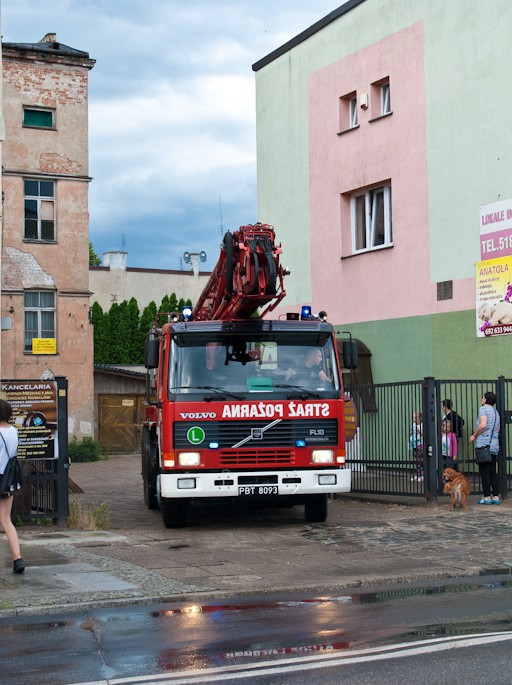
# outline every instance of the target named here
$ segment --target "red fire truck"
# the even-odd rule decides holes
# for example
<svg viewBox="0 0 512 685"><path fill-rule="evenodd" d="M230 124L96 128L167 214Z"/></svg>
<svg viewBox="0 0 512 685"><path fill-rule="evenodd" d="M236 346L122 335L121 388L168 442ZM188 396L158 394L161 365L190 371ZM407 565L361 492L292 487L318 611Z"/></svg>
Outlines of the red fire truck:
<svg viewBox="0 0 512 685"><path fill-rule="evenodd" d="M286 273L280 263L281 247L276 245L273 226L256 223L225 234L218 262L194 310L184 310L180 318L170 315L150 331L145 348L147 374L146 411L142 439L142 472L145 502L150 509L161 508L165 527L184 527L192 500L228 498L271 500L277 504L304 504L306 521L326 521L329 493L350 492L351 474L345 463L344 424L344 398L334 330L330 324L311 316L310 308L303 308L302 314L276 319L266 317L284 297L283 279Z"/></svg>

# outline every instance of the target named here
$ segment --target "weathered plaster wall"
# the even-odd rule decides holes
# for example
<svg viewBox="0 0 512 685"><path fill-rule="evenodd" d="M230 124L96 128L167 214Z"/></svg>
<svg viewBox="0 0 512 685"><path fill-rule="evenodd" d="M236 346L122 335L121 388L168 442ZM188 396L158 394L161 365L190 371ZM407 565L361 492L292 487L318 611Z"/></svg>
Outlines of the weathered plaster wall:
<svg viewBox="0 0 512 685"><path fill-rule="evenodd" d="M69 384L69 431L78 437L93 436L93 345L92 328L89 322L88 136L87 86L89 65L75 66L47 57L27 59L10 50L3 57L3 100L6 134L3 150L4 225L3 230L2 316L11 318L12 329L2 332L2 377L6 379L38 379L47 364L54 374L67 377ZM35 355L24 352L24 292L28 289L50 289L56 292L56 327L57 355ZM56 231L55 242L24 241L24 178L40 178L54 180L56 189ZM22 125L24 106L55 107L55 131L26 127Z"/></svg>

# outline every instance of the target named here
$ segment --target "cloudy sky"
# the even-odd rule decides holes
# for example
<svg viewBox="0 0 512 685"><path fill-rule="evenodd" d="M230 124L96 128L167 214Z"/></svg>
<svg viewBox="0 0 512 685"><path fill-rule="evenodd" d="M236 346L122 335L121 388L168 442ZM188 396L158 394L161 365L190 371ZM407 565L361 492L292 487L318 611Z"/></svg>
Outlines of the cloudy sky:
<svg viewBox="0 0 512 685"><path fill-rule="evenodd" d="M2 0L2 39L7 42L38 42L46 33L53 32L62 43L87 52L97 62L89 77L90 192L90 238L98 255L109 250L127 250L129 266L172 269L190 268L181 261L184 252L206 251L208 259L203 268L212 269L217 260L222 232L257 220L255 133L255 77L251 65L342 4L343 0L89 0Z"/></svg>

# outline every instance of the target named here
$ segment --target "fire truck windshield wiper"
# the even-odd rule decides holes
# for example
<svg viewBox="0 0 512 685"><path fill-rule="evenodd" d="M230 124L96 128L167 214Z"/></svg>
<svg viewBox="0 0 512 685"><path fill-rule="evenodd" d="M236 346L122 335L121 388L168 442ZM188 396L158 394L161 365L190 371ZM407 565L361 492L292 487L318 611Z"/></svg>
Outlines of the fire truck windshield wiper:
<svg viewBox="0 0 512 685"><path fill-rule="evenodd" d="M317 398L323 397L318 392L314 392L310 390L297 385L281 384L276 384L273 388L281 388L291 390L296 392L301 393L308 397Z"/></svg>
<svg viewBox="0 0 512 685"><path fill-rule="evenodd" d="M212 386L178 386L170 388L171 392L179 390L208 390L222 395L241 400L245 399L244 397L238 394L232 392L220 387ZM211 397L207 396L203 398L206 401L210 401Z"/></svg>

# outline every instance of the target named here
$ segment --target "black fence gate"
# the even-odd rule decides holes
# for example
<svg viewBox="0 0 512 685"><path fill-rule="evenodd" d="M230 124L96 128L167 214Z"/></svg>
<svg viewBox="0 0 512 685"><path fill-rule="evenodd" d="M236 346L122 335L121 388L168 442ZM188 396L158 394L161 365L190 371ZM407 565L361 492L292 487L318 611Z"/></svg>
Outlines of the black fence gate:
<svg viewBox="0 0 512 685"><path fill-rule="evenodd" d="M500 450L498 466L502 495L504 499L512 486L511 471L510 426L512 422L512 381L502 377L492 380L440 380L430 377L422 380L397 383L353 386L350 393L356 405L358 418L358 429L354 438L347 446L347 463L352 471L352 491L364 493L424 496L434 502L443 490L442 471L446 463L442 454L442 402L450 399L452 408L462 419L461 433L456 445L458 469L471 479L473 493L481 493L481 487L478 468L474 461L474 449L468 439L475 430L478 411L484 392L491 391L497 394L497 409L500 415ZM410 437L414 414L420 414L423 428L423 450L415 450Z"/></svg>

